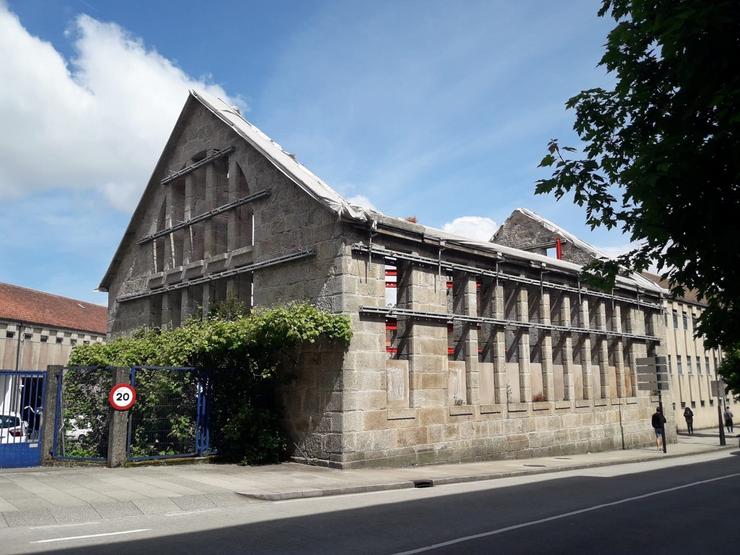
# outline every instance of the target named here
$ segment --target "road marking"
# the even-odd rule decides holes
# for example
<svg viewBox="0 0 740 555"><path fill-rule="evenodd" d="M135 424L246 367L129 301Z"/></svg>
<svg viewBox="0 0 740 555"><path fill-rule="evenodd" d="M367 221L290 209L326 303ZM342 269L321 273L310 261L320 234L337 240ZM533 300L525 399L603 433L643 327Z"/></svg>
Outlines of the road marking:
<svg viewBox="0 0 740 555"><path fill-rule="evenodd" d="M675 491L726 479L740 476L740 472L726 475L673 487L615 501L601 504L544 518L513 525L498 529L458 538L406 551L396 553L393 555L411 555L426 552L445 547L473 540L500 534L519 529L594 511Z"/></svg>
<svg viewBox="0 0 740 555"><path fill-rule="evenodd" d="M75 536L31 541L32 544L39 543L44 543L68 541L101 537L105 537L144 532L152 530L150 529L135 529L131 530L105 533Z"/></svg>

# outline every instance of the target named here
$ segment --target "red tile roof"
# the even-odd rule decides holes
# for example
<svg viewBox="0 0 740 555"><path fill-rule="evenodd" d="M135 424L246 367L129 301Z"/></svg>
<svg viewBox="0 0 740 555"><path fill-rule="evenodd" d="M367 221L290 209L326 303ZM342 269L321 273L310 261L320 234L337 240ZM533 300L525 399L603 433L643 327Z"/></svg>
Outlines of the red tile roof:
<svg viewBox="0 0 740 555"><path fill-rule="evenodd" d="M698 291L691 289L684 289L684 295L676 300L684 301L689 303L707 306L705 301L699 299ZM644 271L640 273L646 278L666 289L670 291L671 287L668 281L660 276L650 272Z"/></svg>
<svg viewBox="0 0 740 555"><path fill-rule="evenodd" d="M103 306L4 283L0 283L0 320L7 320L82 331L105 335L107 330L107 308Z"/></svg>

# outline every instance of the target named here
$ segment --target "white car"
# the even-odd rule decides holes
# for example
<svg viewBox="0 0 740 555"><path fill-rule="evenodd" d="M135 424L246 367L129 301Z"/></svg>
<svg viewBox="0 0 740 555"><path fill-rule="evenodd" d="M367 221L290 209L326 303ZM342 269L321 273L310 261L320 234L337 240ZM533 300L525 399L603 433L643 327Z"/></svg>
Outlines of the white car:
<svg viewBox="0 0 740 555"><path fill-rule="evenodd" d="M23 421L18 413L11 413L9 414L0 414L0 444L7 444L24 443L28 441L27 432L28 426L27 422Z"/></svg>
<svg viewBox="0 0 740 555"><path fill-rule="evenodd" d="M91 426L83 421L81 416L77 418L72 418L68 420L69 426L65 432L65 437L72 440L83 440L92 430Z"/></svg>

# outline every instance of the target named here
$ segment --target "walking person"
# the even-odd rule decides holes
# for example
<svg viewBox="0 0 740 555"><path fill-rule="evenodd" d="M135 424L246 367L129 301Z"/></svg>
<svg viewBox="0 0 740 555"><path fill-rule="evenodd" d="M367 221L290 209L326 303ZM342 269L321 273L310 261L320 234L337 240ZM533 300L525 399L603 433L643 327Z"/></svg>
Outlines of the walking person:
<svg viewBox="0 0 740 555"><path fill-rule="evenodd" d="M656 444L658 452L661 452L665 443L665 439L663 431L666 420L662 412L661 407L657 407L656 411L652 416L651 422L655 432L656 440Z"/></svg>
<svg viewBox="0 0 740 555"><path fill-rule="evenodd" d="M686 421L687 427L687 433L693 436L693 418L694 414L692 410L686 405L683 415Z"/></svg>
<svg viewBox="0 0 740 555"><path fill-rule="evenodd" d="M729 434L733 432L733 414L727 406L725 409L724 415L725 425Z"/></svg>

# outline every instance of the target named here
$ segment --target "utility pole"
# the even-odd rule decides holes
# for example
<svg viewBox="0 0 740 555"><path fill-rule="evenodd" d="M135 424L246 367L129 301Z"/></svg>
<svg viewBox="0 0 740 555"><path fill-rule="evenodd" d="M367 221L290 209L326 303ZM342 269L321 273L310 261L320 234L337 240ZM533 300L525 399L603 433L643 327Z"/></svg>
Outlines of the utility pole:
<svg viewBox="0 0 740 555"><path fill-rule="evenodd" d="M720 446L726 446L726 440L724 430L722 409L724 394L723 382L719 379L715 367L715 376L716 380L712 382L712 388L716 390L712 392L717 396L717 404L718 420L719 432Z"/></svg>
<svg viewBox="0 0 740 555"><path fill-rule="evenodd" d="M658 389L659 410L662 418L661 423L661 432L662 436L663 452L667 454L667 441L665 427L665 422L666 420L663 408L661 388Z"/></svg>

